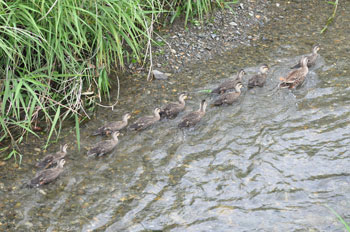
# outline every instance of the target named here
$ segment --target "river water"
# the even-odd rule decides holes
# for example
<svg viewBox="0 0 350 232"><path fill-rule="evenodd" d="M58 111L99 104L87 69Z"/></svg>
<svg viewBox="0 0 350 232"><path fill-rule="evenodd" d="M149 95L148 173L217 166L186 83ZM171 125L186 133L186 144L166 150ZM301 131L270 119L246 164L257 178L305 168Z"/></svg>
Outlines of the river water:
<svg viewBox="0 0 350 232"><path fill-rule="evenodd" d="M78 152L75 147L74 130L66 132L67 136L60 142L70 144L64 174L53 184L37 189L21 188L22 183L29 180L35 173L35 160L24 162L20 170L13 172L3 168L0 188L1 194L0 230L7 231L341 231L345 229L327 206L337 211L346 221L350 221L350 157L349 153L350 133L348 119L350 115L350 52L350 23L349 4L340 1L336 19L324 36L319 33L332 9L325 1L312 0L308 1L272 1L271 11L277 12L262 29L252 34L258 39L207 62L195 65L172 77L167 81L154 81L149 84L136 77L127 77L122 81L121 102L115 112L104 109L97 111L97 118L82 126L82 151ZM197 109L201 98L212 102L216 97L200 90L213 88L241 68L245 69L249 76L256 72L262 63L267 63L271 67L266 87L252 90L244 89L240 101L232 105L217 108L209 107L206 115L194 129L182 130L176 128L183 114L173 120L165 120L140 133L124 131L117 149L107 156L96 159L86 157L86 149L102 138L89 136L92 131L106 122L120 117L126 112L133 112L133 120L143 114L151 114L154 108L163 104L165 100L175 100L179 92L188 91L191 97L187 101L186 111ZM310 52L315 42L321 46L320 56L315 67L311 69L303 86L295 91L276 89L279 80L302 55ZM37 144L27 146L33 152Z"/></svg>

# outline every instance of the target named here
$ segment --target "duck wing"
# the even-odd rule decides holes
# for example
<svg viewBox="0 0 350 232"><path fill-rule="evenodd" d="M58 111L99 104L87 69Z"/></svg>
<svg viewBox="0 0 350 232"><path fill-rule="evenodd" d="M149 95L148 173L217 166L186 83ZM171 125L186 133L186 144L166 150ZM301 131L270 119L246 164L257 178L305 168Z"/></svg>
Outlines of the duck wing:
<svg viewBox="0 0 350 232"><path fill-rule="evenodd" d="M139 118L135 123L130 126L130 129L135 130L139 130L144 129L151 125L157 121L158 121L156 117L152 116L144 116L146 117Z"/></svg>
<svg viewBox="0 0 350 232"><path fill-rule="evenodd" d="M113 140L104 140L106 141L101 141L98 143L86 153L88 154L86 155L91 156L95 155L97 156L101 156L113 150L114 148L117 144L118 143Z"/></svg>
<svg viewBox="0 0 350 232"><path fill-rule="evenodd" d="M106 135L112 133L114 131L122 130L125 126L126 128L126 123L123 121L116 121L101 127L97 129L93 135Z"/></svg>
<svg viewBox="0 0 350 232"><path fill-rule="evenodd" d="M50 168L52 169L48 169L41 171L38 173L36 175L30 182L29 186L32 187L37 187L51 182L54 180L62 173L63 169L59 168Z"/></svg>
<svg viewBox="0 0 350 232"><path fill-rule="evenodd" d="M201 119L203 115L203 113L196 111L198 112L192 112L187 115L183 118L182 122L179 123L178 126L180 128L193 126L198 123Z"/></svg>
<svg viewBox="0 0 350 232"><path fill-rule="evenodd" d="M162 107L160 113L161 117L165 117L172 118L176 116L180 112L184 109L185 105L176 102L172 102Z"/></svg>
<svg viewBox="0 0 350 232"><path fill-rule="evenodd" d="M49 154L47 155L40 161L36 164L36 168L37 167L41 169L46 168L52 164L55 158L56 157L52 154Z"/></svg>
<svg viewBox="0 0 350 232"><path fill-rule="evenodd" d="M240 95L240 93L234 92L229 92L231 93L227 93L219 97L214 103L215 106L219 106L225 104L225 103L227 104L231 104L237 100Z"/></svg>

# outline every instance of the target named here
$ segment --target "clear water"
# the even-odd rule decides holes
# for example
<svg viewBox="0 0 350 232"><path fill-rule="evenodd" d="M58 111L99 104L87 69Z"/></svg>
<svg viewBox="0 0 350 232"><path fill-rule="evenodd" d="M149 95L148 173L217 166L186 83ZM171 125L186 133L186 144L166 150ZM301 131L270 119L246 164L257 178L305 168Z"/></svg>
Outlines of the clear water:
<svg viewBox="0 0 350 232"><path fill-rule="evenodd" d="M121 103L116 111L101 109L97 114L97 118L82 126L82 152L75 150L74 130L67 129L65 140L70 146L64 173L55 183L39 189L21 188L22 183L29 180L35 173L35 160L25 160L20 170L12 171L10 167L2 167L0 185L0 230L6 231L341 231L345 229L326 206L335 209L346 221L350 221L350 184L349 153L350 133L348 119L350 115L350 77L349 72L350 52L349 5L341 0L336 19L325 35L318 34L333 9L324 1L308 1L273 1L271 11L279 12L261 29L256 29L254 34L260 38L251 42L250 46L240 47L208 62L196 65L173 76L167 81L155 81L149 84L135 77L124 78L122 82ZM205 98L211 103L215 97L200 90L212 88L242 67L252 76L263 62L269 64L271 68L266 87L259 89L245 90L239 102L230 106L217 108L211 107L199 125L189 130L179 130L177 126L183 114L174 120L164 121L140 133L124 131L117 149L109 155L96 159L86 157L86 149L102 138L89 136L92 131L106 122L120 118L127 111L134 113L132 120L144 114L151 114L154 108L163 104L167 100L175 100L179 92L189 91L192 97L187 100L187 111L198 108L200 100ZM321 46L321 56L315 67L311 69L304 86L295 91L275 89L280 78L285 75L302 54L309 53L316 42ZM32 152L39 144L28 144L28 153ZM275 6L275 2L280 2L280 7Z"/></svg>

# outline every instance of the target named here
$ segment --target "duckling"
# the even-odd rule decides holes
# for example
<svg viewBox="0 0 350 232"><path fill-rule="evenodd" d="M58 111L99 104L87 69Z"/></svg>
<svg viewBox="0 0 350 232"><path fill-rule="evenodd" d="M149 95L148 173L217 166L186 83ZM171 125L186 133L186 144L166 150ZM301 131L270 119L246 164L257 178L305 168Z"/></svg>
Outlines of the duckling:
<svg viewBox="0 0 350 232"><path fill-rule="evenodd" d="M53 181L59 177L59 176L63 171L64 170L63 167L65 163L65 161L66 160L62 159L58 161L57 166L52 168L43 170L37 173L33 179L32 179L28 185L30 186L28 187L38 187L42 185L47 184Z"/></svg>
<svg viewBox="0 0 350 232"><path fill-rule="evenodd" d="M160 120L160 113L159 115L160 109L158 108L157 107L154 111L154 115L152 116L145 116L140 118L134 122L135 123L130 126L131 131L132 130L136 130L136 131L145 129L146 128L152 125L158 121Z"/></svg>
<svg viewBox="0 0 350 232"><path fill-rule="evenodd" d="M112 133L112 139L110 140L104 140L97 143L94 147L90 149L87 153L88 156L93 156L93 155L97 156L101 156L111 151L115 148L118 143L118 136L120 135L120 131L116 131Z"/></svg>
<svg viewBox="0 0 350 232"><path fill-rule="evenodd" d="M181 121L178 125L179 128L187 127L190 127L196 125L202 118L205 115L207 104L206 100L202 100L200 106L199 110L197 111L192 112L183 117L182 122Z"/></svg>
<svg viewBox="0 0 350 232"><path fill-rule="evenodd" d="M65 146L60 146L60 150L55 153L51 153L45 156L41 161L36 164L36 167L43 169L47 169L49 167L54 165L58 163L58 161L62 159L66 156L67 152L67 150L68 144L63 145Z"/></svg>
<svg viewBox="0 0 350 232"><path fill-rule="evenodd" d="M214 106L219 106L225 103L227 104L231 104L236 101L237 101L239 96L241 95L241 91L242 85L241 83L237 83L235 89L236 92L229 92L222 95L214 102Z"/></svg>
<svg viewBox="0 0 350 232"><path fill-rule="evenodd" d="M123 116L122 121L118 121L110 123L102 127L98 128L96 132L92 135L107 135L115 131L119 131L123 129L127 126L128 122L128 119L130 119L131 115L128 113Z"/></svg>
<svg viewBox="0 0 350 232"><path fill-rule="evenodd" d="M242 81L242 76L246 74L244 70L242 68L237 74L236 78L231 78L231 80L226 81L219 85L220 86L212 90L212 94L213 93L223 94L226 91L230 89L234 89L237 83L241 83Z"/></svg>
<svg viewBox="0 0 350 232"><path fill-rule="evenodd" d="M268 65L265 64L260 67L260 72L257 74L251 77L248 82L248 88L253 88L257 86L259 87L263 87L266 81L267 73L269 70L269 69Z"/></svg>
<svg viewBox="0 0 350 232"><path fill-rule="evenodd" d="M286 78L282 78L281 81L282 81L279 85L279 87L284 88L290 88L288 89L296 88L303 84L305 80L305 78L308 72L308 67L307 65L308 59L307 57L303 57L301 61L302 61L301 67L292 71L288 74Z"/></svg>
<svg viewBox="0 0 350 232"><path fill-rule="evenodd" d="M161 118L165 117L170 118L175 118L180 112L184 110L185 106L185 100L187 97L187 95L183 93L181 95L180 93L178 100L180 101L178 102L171 102L166 105L162 107L161 107L160 111L159 115L160 113Z"/></svg>
<svg viewBox="0 0 350 232"><path fill-rule="evenodd" d="M317 45L316 44L313 48L312 53L305 57L309 58L308 59L308 63L307 64L308 68L309 68L315 65L316 61L318 57L318 53L317 52L319 51L320 47ZM299 63L292 67L290 68L293 69L300 68L301 66L302 57L299 61Z"/></svg>

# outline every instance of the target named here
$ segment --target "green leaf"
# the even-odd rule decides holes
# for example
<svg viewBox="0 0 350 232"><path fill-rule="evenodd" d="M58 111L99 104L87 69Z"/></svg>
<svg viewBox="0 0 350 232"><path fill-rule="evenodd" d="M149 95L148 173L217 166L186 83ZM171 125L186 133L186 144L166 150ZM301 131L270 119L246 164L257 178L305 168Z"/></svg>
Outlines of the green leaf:
<svg viewBox="0 0 350 232"><path fill-rule="evenodd" d="M48 138L47 137L47 141L45 147L47 147L53 132L54 131L56 131L56 128L55 128L60 115L60 112L61 106L57 106L59 107L57 108L55 116L53 121L51 127Z"/></svg>

